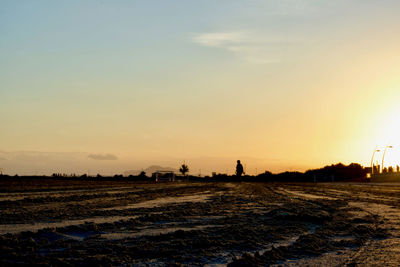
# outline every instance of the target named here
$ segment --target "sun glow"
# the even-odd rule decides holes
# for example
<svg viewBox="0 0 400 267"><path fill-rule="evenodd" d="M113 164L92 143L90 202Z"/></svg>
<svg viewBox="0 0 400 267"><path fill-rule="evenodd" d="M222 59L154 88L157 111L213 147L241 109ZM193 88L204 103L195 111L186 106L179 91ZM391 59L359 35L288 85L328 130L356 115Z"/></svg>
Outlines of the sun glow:
<svg viewBox="0 0 400 267"><path fill-rule="evenodd" d="M374 161L379 163L381 166L383 157L384 155L384 167L394 166L394 168L398 165L400 165L400 108L396 107L390 111L389 115L383 116L380 121L382 122L376 127L377 133L377 141L378 149L380 149L380 153L377 156Z"/></svg>

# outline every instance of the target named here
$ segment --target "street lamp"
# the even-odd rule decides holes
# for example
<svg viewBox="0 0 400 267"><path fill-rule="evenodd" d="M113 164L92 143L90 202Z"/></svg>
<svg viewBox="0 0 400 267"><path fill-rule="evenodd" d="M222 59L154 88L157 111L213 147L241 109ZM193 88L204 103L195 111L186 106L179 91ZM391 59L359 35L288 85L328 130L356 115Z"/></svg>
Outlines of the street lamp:
<svg viewBox="0 0 400 267"><path fill-rule="evenodd" d="M380 152L381 151L377 149L377 148L376 146L372 155L371 164L371 178L372 176L374 171L373 162L374 157L376 152Z"/></svg>
<svg viewBox="0 0 400 267"><path fill-rule="evenodd" d="M383 167L385 155L388 148L393 148L393 146L391 146L387 145L385 148L382 158L382 162L381 167L382 173L383 171L383 169L384 165Z"/></svg>

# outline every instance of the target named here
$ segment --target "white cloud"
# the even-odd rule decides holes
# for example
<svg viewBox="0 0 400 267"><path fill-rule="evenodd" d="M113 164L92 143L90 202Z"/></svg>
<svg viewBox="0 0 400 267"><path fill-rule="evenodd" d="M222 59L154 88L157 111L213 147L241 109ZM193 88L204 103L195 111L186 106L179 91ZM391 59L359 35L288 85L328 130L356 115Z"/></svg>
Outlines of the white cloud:
<svg viewBox="0 0 400 267"><path fill-rule="evenodd" d="M235 44L244 42L245 40L244 34L240 32L216 32L212 33L208 33L196 34L193 38L194 42L203 46L214 47L224 47L228 46Z"/></svg>
<svg viewBox="0 0 400 267"><path fill-rule="evenodd" d="M299 43L297 40L288 40L287 38L277 37L278 36L273 37L265 33L257 32L247 32L242 31L238 32L214 32L194 34L192 38L192 42L205 47L215 48L224 50L247 62L259 64L264 64L281 61L287 52L287 48Z"/></svg>

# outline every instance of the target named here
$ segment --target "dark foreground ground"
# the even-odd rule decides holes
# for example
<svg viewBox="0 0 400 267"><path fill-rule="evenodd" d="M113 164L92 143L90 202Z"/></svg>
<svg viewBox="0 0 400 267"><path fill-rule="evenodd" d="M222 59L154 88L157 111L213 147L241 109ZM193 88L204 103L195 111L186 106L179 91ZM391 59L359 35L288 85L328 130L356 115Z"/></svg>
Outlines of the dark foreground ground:
<svg viewBox="0 0 400 267"><path fill-rule="evenodd" d="M249 183L193 183L141 184L130 182L109 182L32 180L23 182L0 181L0 265L66 265L167 266L173 265L242 266L295 266L398 265L400 261L400 227L399 223L400 199L400 185L379 184L293 184Z"/></svg>

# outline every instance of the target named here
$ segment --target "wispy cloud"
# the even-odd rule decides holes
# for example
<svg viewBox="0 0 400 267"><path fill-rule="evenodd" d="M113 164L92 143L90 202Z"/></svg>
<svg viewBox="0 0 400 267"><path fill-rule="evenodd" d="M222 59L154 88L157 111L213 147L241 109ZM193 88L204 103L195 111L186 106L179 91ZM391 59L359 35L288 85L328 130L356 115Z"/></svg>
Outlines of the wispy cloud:
<svg viewBox="0 0 400 267"><path fill-rule="evenodd" d="M263 64L281 61L288 48L299 42L277 37L272 38L272 37L262 33L240 31L232 32L213 32L193 34L191 41L201 46L225 50L237 57L248 62L253 63Z"/></svg>
<svg viewBox="0 0 400 267"><path fill-rule="evenodd" d="M89 154L88 157L89 158L96 160L117 160L118 158L118 157L112 154Z"/></svg>
<svg viewBox="0 0 400 267"><path fill-rule="evenodd" d="M193 40L194 42L203 46L214 47L229 47L229 46L244 42L245 41L245 37L243 33L239 32L215 32L213 33L206 33L198 34L194 35Z"/></svg>

